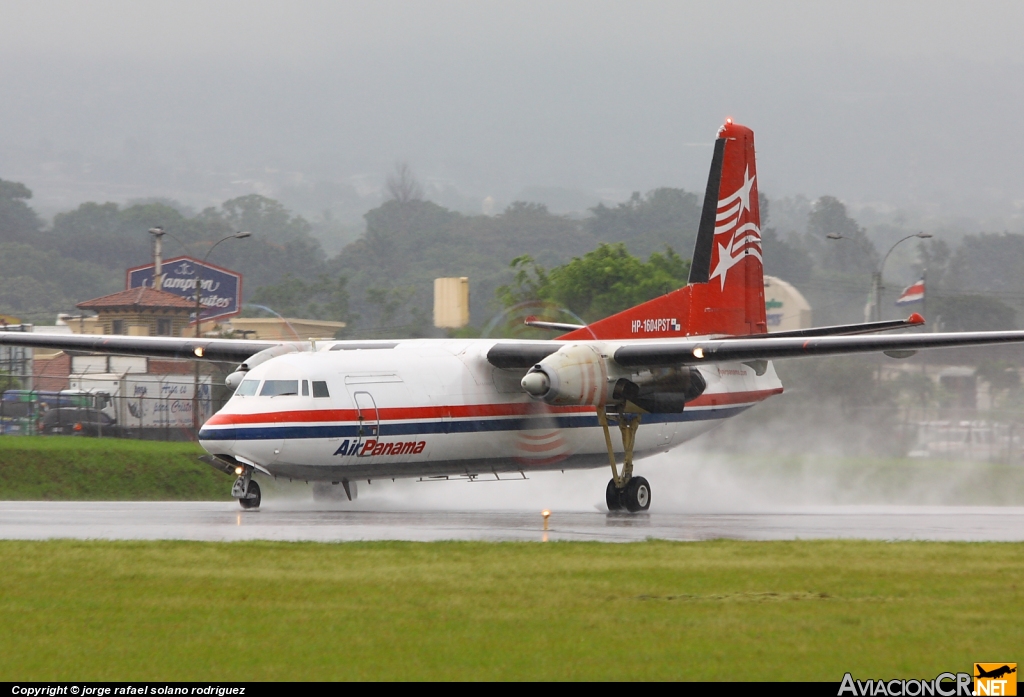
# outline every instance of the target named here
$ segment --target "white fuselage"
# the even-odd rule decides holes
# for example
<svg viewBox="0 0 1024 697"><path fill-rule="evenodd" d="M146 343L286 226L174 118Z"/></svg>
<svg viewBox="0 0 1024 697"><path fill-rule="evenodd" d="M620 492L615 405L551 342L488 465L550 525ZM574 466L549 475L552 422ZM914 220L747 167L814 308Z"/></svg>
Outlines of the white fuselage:
<svg viewBox="0 0 1024 697"><path fill-rule="evenodd" d="M468 475L609 466L605 440L593 407L552 407L528 397L519 384L526 370L504 370L493 367L485 356L496 340L422 340L380 343L381 348L349 349L345 342L322 345L319 350L276 357L252 369L229 402L204 425L199 435L202 446L212 454L230 456L256 465L274 475L316 481L450 475ZM759 377L752 368L740 363L701 366L708 389L678 414L643 414L633 451L637 457L664 452L716 426L722 419L735 415L782 389L771 363ZM613 443L621 451L621 440L614 433Z"/></svg>

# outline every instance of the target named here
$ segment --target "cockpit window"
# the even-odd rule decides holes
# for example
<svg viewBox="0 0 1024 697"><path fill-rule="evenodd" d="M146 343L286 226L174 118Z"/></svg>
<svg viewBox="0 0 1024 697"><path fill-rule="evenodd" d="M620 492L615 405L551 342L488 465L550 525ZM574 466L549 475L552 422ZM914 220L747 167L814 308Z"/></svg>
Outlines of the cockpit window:
<svg viewBox="0 0 1024 697"><path fill-rule="evenodd" d="M309 396L309 384L307 380L302 380L302 396Z"/></svg>
<svg viewBox="0 0 1024 697"><path fill-rule="evenodd" d="M312 381L313 395L314 398L329 398L330 396L326 381Z"/></svg>
<svg viewBox="0 0 1024 697"><path fill-rule="evenodd" d="M235 392L235 396L250 396L255 395L259 384L259 380L243 380Z"/></svg>
<svg viewBox="0 0 1024 697"><path fill-rule="evenodd" d="M262 389L259 396L273 396L298 395L298 380L265 380Z"/></svg>

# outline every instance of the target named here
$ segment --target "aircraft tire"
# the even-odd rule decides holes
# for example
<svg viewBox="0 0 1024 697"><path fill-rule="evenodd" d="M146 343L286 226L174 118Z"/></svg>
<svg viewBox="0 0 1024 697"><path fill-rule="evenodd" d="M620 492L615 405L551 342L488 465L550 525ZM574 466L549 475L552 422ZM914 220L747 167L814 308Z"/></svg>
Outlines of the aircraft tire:
<svg viewBox="0 0 1024 697"><path fill-rule="evenodd" d="M622 496L622 492L616 487L614 479L610 480L606 489L606 504L610 512L621 511L624 507L621 500Z"/></svg>
<svg viewBox="0 0 1024 697"><path fill-rule="evenodd" d="M632 477L623 491L621 497L624 506L629 512L634 513L648 510L651 502L651 490L648 481L642 477Z"/></svg>
<svg viewBox="0 0 1024 697"><path fill-rule="evenodd" d="M248 491L255 495L255 498L240 498L239 503L243 509L255 509L259 507L261 502L261 491L258 483L254 481L250 481Z"/></svg>

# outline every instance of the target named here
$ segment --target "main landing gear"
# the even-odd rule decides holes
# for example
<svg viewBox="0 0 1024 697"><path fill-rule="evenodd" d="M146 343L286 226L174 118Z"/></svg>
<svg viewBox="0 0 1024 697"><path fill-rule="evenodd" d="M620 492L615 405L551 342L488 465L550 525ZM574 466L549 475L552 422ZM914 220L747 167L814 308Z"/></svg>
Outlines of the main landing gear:
<svg viewBox="0 0 1024 697"><path fill-rule="evenodd" d="M609 511L619 511L624 509L632 513L648 510L651 502L651 491L649 482L643 477L633 477L633 450L637 431L640 424L640 414L636 413L619 412L616 416L624 447L624 460L621 473L619 472L611 439L607 412L603 406L597 408L597 418L603 430L613 476L606 488L606 501Z"/></svg>
<svg viewBox="0 0 1024 697"><path fill-rule="evenodd" d="M247 510L252 509L256 509L260 506L261 500L261 491L258 483L251 478L253 470L251 467L245 467L244 471L239 475L232 488L232 496L238 499L242 508Z"/></svg>

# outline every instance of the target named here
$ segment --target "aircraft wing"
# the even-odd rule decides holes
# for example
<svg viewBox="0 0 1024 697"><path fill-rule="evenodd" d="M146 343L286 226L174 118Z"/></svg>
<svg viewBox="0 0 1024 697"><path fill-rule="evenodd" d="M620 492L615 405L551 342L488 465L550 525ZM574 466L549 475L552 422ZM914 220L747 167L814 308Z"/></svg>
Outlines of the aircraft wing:
<svg viewBox="0 0 1024 697"><path fill-rule="evenodd" d="M1014 343L1024 343L1024 331L993 331L989 332L961 332L891 335L885 336L832 336L805 338L795 337L744 339L729 339L648 341L624 344L613 352L614 362L623 367L654 367L757 360L879 352L907 355L921 349L944 348Z"/></svg>
<svg viewBox="0 0 1024 697"><path fill-rule="evenodd" d="M258 352L278 345L299 342L270 342L266 341L199 338L114 336L108 335L78 335L17 332L0 332L0 346L5 345L69 351L163 358L181 358L219 362L241 363Z"/></svg>

